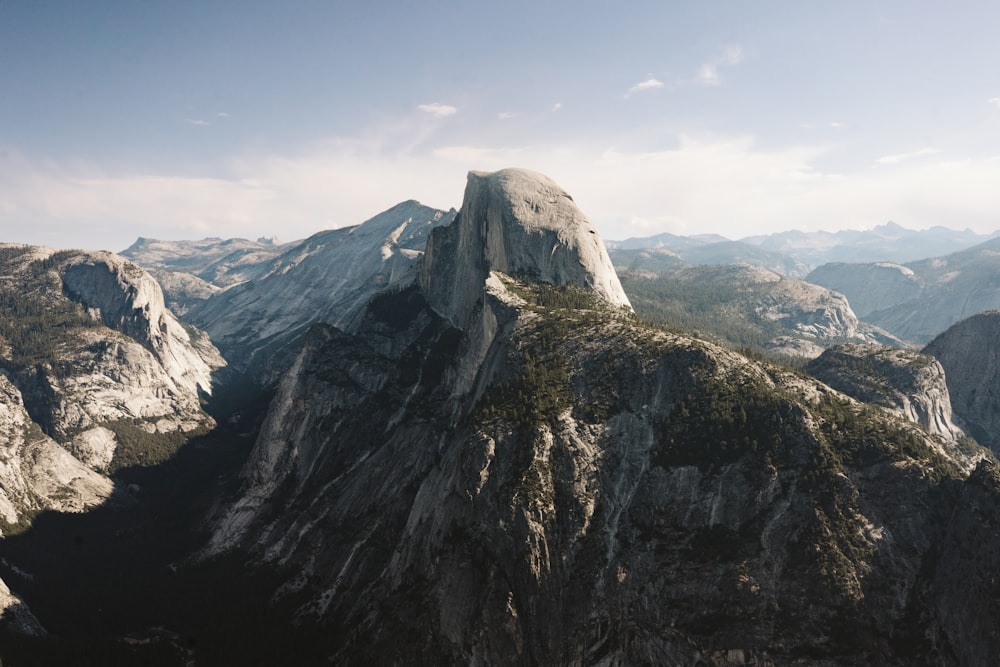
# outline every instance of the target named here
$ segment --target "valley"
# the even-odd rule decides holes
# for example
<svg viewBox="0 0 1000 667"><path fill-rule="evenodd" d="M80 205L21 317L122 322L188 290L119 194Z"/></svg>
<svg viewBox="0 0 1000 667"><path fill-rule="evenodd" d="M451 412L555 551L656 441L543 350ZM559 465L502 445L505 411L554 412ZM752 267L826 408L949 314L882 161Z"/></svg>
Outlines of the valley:
<svg viewBox="0 0 1000 667"><path fill-rule="evenodd" d="M1000 652L993 574L1000 565L1000 466L995 455L996 313L989 313L993 242L931 229L934 246L971 244L935 259L909 258L900 238L926 243L889 225L869 237L657 238L605 243L569 193L541 173L507 169L469 173L461 208L445 212L408 200L363 223L290 242L227 240L169 243L142 238L120 256L7 245L0 247L4 323L0 331L0 485L4 492L0 577L12 591L0 627L3 664L372 664L983 665ZM892 250L873 265L829 265L851 245ZM931 318L929 298L964 304Z"/></svg>

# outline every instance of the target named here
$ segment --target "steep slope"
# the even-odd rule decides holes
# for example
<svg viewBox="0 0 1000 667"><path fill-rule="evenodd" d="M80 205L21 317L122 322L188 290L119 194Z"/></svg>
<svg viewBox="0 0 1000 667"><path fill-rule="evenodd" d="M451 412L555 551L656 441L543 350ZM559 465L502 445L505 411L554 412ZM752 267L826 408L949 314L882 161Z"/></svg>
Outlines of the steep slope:
<svg viewBox="0 0 1000 667"><path fill-rule="evenodd" d="M807 372L832 387L866 403L879 405L923 426L931 432L949 440L959 440L965 433L952 422L952 406L943 368L934 357L910 350L896 349L876 345L844 344L828 349L806 367Z"/></svg>
<svg viewBox="0 0 1000 667"><path fill-rule="evenodd" d="M167 241L140 237L136 242L119 254L151 272L165 272L189 274L218 287L223 288L253 279L265 271L268 263L294 244L279 244L270 239L260 240L208 238L198 241Z"/></svg>
<svg viewBox="0 0 1000 667"><path fill-rule="evenodd" d="M901 346L901 342L886 332L859 320L844 296L828 289L750 265L686 267L663 272L654 277L639 273L623 272L623 285L638 313L648 320L658 324L712 335L736 345L769 350L793 356L815 357L832 344L850 340Z"/></svg>
<svg viewBox="0 0 1000 667"><path fill-rule="evenodd" d="M234 367L270 381L289 365L297 351L297 345L310 325L319 322L347 328L370 297L380 290L402 288L416 280L416 266L432 229L452 221L454 213L428 208L415 201L406 201L357 226L322 232L288 249L251 280L226 290L191 308L184 318L206 332Z"/></svg>
<svg viewBox="0 0 1000 667"><path fill-rule="evenodd" d="M203 334L178 322L166 307L158 284L137 266L115 255L19 246L0 246L0 366L16 390L12 405L23 404L34 425L92 469L103 472L122 465L162 458L188 434L208 428L214 422L201 410L200 397L212 392L213 374L225 362Z"/></svg>
<svg viewBox="0 0 1000 667"><path fill-rule="evenodd" d="M1000 312L991 311L970 317L953 325L938 336L924 349L924 353L932 356L938 360L946 373L947 383L955 413L973 436L981 443L990 447L996 452L1000 452L1000 392L998 388L1000 380Z"/></svg>
<svg viewBox="0 0 1000 667"><path fill-rule="evenodd" d="M885 262L870 264L856 264L836 263L826 264L815 269L807 277L808 281L818 284L846 295L855 311L862 319L871 313L918 297L922 289L922 282L911 269L901 265Z"/></svg>
<svg viewBox="0 0 1000 667"><path fill-rule="evenodd" d="M315 327L277 394L249 462L240 496L219 515L209 553L245 554L284 573L283 596L297 606L299 622L318 626L318 653L338 663L517 664L967 664L1000 648L993 633L969 637L966 613L945 584L949 576L963 576L963 592L986 583L999 554L978 548L973 529L1000 518L1000 490L978 482L996 475L987 461L963 482L973 457L935 441L916 425L869 409L810 379L754 362L711 343L636 325L606 275L604 262L573 234L553 251L553 233L532 233L534 221L560 219L563 198L521 195L553 191L550 180L526 172L471 174L462 210L452 225L432 234L418 284L373 298L350 334L327 326ZM980 514L956 532L962 548L939 547L949 514L963 494L979 493ZM975 628L1000 622L995 608L976 605ZM961 561L969 550L984 557L975 567Z"/></svg>
<svg viewBox="0 0 1000 667"><path fill-rule="evenodd" d="M807 279L845 294L852 304L859 303L873 309L862 315L866 320L907 341L926 343L953 324L976 313L1000 307L1000 239L993 239L975 247L948 255L909 263L904 266L880 264L874 266L858 265L837 265L816 269Z"/></svg>

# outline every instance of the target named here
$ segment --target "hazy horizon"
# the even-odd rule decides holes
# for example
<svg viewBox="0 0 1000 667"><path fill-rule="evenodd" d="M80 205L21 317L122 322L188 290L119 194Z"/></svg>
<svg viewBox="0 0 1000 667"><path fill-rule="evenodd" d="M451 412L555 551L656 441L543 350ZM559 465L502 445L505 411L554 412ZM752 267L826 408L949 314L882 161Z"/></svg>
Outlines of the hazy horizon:
<svg viewBox="0 0 1000 667"><path fill-rule="evenodd" d="M746 5L630 3L626 6L585 3L516 1L486 6L448 1L425 6L409 3L224 2L170 4L27 2L0 2L0 56L13 65L0 74L0 241L121 250L140 236L167 240L273 236L289 240L360 222L398 201L413 199L441 209L460 206L466 172L516 166L542 172L565 188L608 240L668 233L684 235L715 233L733 239L788 230L868 229L893 221L911 230L938 226L990 235L1000 226L1000 85L993 78L1000 7L982 1L915 10L910 2L848 2L824 7L786 1Z"/></svg>

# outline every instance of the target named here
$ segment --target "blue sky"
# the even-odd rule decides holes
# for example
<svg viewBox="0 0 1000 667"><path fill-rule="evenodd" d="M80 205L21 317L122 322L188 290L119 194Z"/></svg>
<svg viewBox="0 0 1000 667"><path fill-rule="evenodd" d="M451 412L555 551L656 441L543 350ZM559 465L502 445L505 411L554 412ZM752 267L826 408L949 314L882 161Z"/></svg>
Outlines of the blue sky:
<svg viewBox="0 0 1000 667"><path fill-rule="evenodd" d="M407 198L440 208L459 207L467 171L519 166L543 172L567 189L607 238L711 231L733 238L788 229L868 228L891 220L913 229L939 225L985 232L1000 229L1000 7L988 2L553 2L359 2L315 1L101 2L0 0L0 241L121 250L139 236L169 239L274 235L286 240L361 221Z"/></svg>

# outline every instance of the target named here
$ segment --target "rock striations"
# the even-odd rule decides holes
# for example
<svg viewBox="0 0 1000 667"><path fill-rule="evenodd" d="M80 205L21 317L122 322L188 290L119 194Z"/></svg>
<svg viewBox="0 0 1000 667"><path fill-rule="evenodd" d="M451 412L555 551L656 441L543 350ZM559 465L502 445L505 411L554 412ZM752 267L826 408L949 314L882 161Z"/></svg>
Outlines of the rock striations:
<svg viewBox="0 0 1000 667"><path fill-rule="evenodd" d="M945 371L955 414L979 442L1000 453L1000 311L990 311L967 318L953 325L927 345L924 352L938 360Z"/></svg>
<svg viewBox="0 0 1000 667"><path fill-rule="evenodd" d="M283 252L258 270L252 279L227 289L190 308L185 319L208 333L236 370L246 372L264 384L274 381L292 362L305 333L312 324L323 323L350 330L367 301L380 290L405 288L417 279L416 269L431 230L451 222L455 213L430 208L411 200L400 204L359 225L321 232L297 244L288 244Z"/></svg>
<svg viewBox="0 0 1000 667"><path fill-rule="evenodd" d="M923 426L930 432L949 440L958 440L966 434L953 423L951 400L943 368L934 357L909 350L897 349L876 345L855 344L839 345L829 349L807 366L807 372L832 387L866 403L879 405Z"/></svg>
<svg viewBox="0 0 1000 667"><path fill-rule="evenodd" d="M2 441L7 479L2 488L8 499L0 513L7 524L22 524L40 509L79 511L100 501L111 491L111 482L100 474L123 465L154 461L187 435L211 427L214 421L201 410L201 397L212 392L213 373L225 363L205 335L180 323L166 307L158 284L138 266L112 254L0 245L0 367L3 389L0 393L7 437Z"/></svg>
<svg viewBox="0 0 1000 667"><path fill-rule="evenodd" d="M216 517L208 556L225 552L272 565L284 578L278 597L296 609L299 622L319 626L313 660L349 664L668 664L739 665L976 664L981 656L1000 654L996 633L969 630L1000 626L1000 613L974 590L989 591L1000 554L974 537L1000 520L1000 489L993 464L981 461L970 479L963 474L981 454L952 447L911 422L863 406L813 379L750 360L711 343L635 324L598 239L564 193L544 177L516 169L471 176L462 211L451 225L432 233L417 283L374 296L348 333L326 325L315 326L278 392L245 470L243 489ZM960 525L949 522L959 503L974 496L977 508Z"/></svg>
<svg viewBox="0 0 1000 667"><path fill-rule="evenodd" d="M553 285L575 285L589 289L613 307L631 307L597 231L565 191L543 175L521 169L507 169L492 173L473 172L469 174L462 207L455 224L435 230L429 239L420 274L420 284L432 307L462 329L476 303L481 300L485 282L491 271Z"/></svg>

